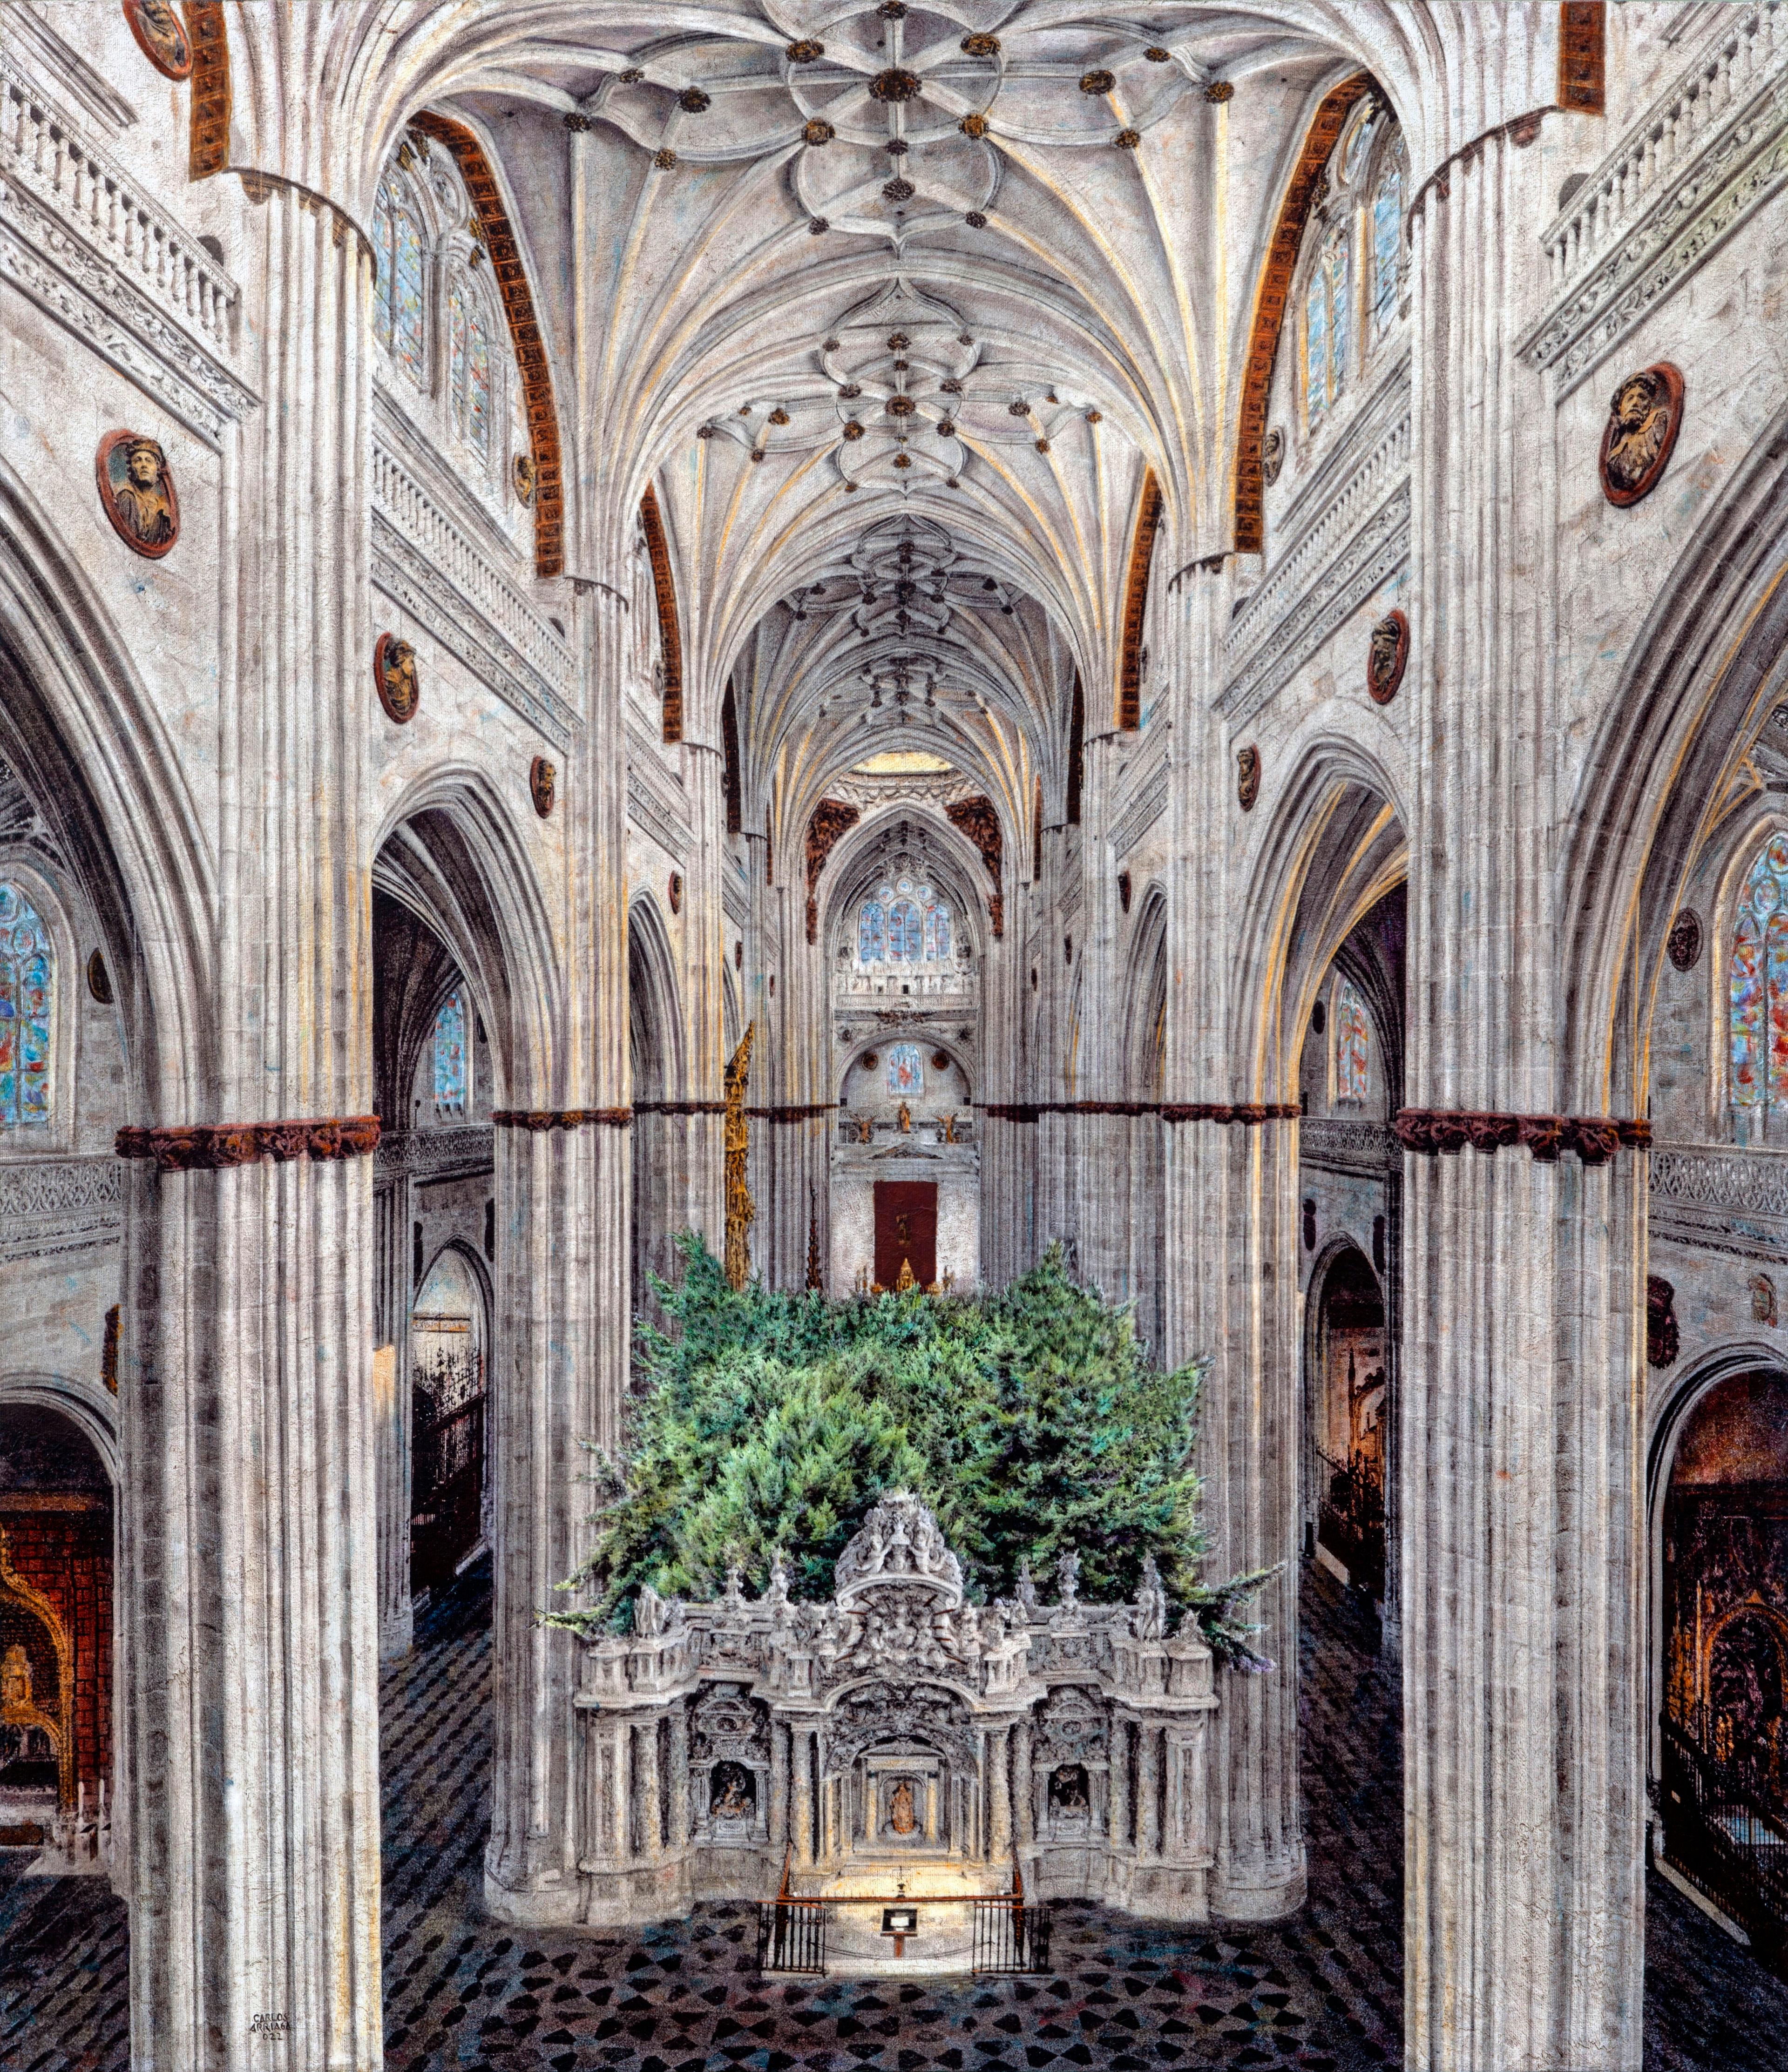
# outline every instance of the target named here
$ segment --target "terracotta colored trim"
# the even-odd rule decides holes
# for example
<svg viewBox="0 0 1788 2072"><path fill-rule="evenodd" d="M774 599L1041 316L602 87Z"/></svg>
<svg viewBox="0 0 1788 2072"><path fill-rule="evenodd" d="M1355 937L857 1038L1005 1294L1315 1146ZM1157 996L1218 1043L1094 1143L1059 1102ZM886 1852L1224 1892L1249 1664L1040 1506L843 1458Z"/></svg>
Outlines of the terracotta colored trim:
<svg viewBox="0 0 1788 2072"><path fill-rule="evenodd" d="M1240 401L1234 497L1234 548L1236 552L1261 553L1264 545L1261 457L1273 368L1304 230L1321 175L1340 134L1348 113L1373 85L1370 75L1362 72L1340 83L1325 97L1316 112L1286 190L1257 291Z"/></svg>
<svg viewBox="0 0 1788 2072"><path fill-rule="evenodd" d="M805 851L806 883L805 934L810 944L817 943L818 914L816 889L818 878L836 842L861 819L860 808L850 803L825 796L816 804L806 830Z"/></svg>
<svg viewBox="0 0 1788 2072"><path fill-rule="evenodd" d="M414 116L412 126L441 142L452 153L476 209L492 270L501 294L524 392L535 475L534 499L536 574L541 578L558 577L563 571L563 490L560 438L548 358L517 239L480 140L469 128L430 109Z"/></svg>
<svg viewBox="0 0 1788 2072"><path fill-rule="evenodd" d="M1246 1104L1197 1103L1190 1104L1163 1104L1160 1111L1164 1122L1175 1124L1206 1120L1223 1124L1238 1123L1252 1127L1269 1120L1300 1119L1304 1112L1300 1104Z"/></svg>
<svg viewBox="0 0 1788 2072"><path fill-rule="evenodd" d="M380 1118L371 1115L241 1124L227 1124L150 1128L129 1126L117 1131L114 1147L120 1158L154 1160L159 1171L212 1170L253 1163L263 1156L283 1163L306 1156L316 1161L371 1155L380 1139Z"/></svg>
<svg viewBox="0 0 1788 2072"><path fill-rule="evenodd" d="M569 1131L591 1125L620 1128L630 1126L634 1110L627 1107L615 1108L558 1111L492 1111L492 1120L494 1126L516 1128L537 1133L556 1129Z"/></svg>
<svg viewBox="0 0 1788 2072"><path fill-rule="evenodd" d="M634 1114L659 1114L677 1116L690 1116L704 1115L724 1115L727 1104L723 1100L638 1100L632 1104Z"/></svg>
<svg viewBox="0 0 1788 2072"><path fill-rule="evenodd" d="M1605 113L1605 6L1601 0L1590 0L1590 3L1560 5L1558 70L1558 103L1562 109L1597 114Z"/></svg>
<svg viewBox="0 0 1788 2072"><path fill-rule="evenodd" d="M225 9L220 0L186 0L186 23L193 54L189 118L189 179L198 179L223 171L228 162L231 102L231 84Z"/></svg>
<svg viewBox="0 0 1788 2072"><path fill-rule="evenodd" d="M649 484L641 500L640 515L652 566L663 660L662 740L669 744L682 739L682 656L674 585L667 542L654 491Z"/></svg>
<svg viewBox="0 0 1788 2072"><path fill-rule="evenodd" d="M1106 1116L1124 1117L1158 1116L1164 1122L1175 1124L1200 1120L1254 1125L1268 1120L1296 1119L1303 1114L1298 1104L1168 1104L1144 1100L1085 1100L1012 1104L985 1103L979 1112L992 1119L1032 1124L1045 1115Z"/></svg>
<svg viewBox="0 0 1788 2072"><path fill-rule="evenodd" d="M1115 726L1121 730L1135 730L1140 725L1141 659L1151 563L1164 508L1164 496L1151 469L1145 472L1130 558L1123 610ZM1069 820L1077 820L1077 812L1069 810Z"/></svg>
<svg viewBox="0 0 1788 2072"><path fill-rule="evenodd" d="M805 1105L748 1107L744 1112L748 1116L779 1124L791 1124L810 1120L826 1115L839 1104L830 1101Z"/></svg>
<svg viewBox="0 0 1788 2072"><path fill-rule="evenodd" d="M1555 1162L1562 1151L1574 1151L1585 1166L1602 1165L1621 1148L1646 1149L1651 1143L1651 1124L1647 1119L1403 1109L1393 1119L1392 1129L1405 1148L1422 1156L1455 1155L1468 1144L1483 1153L1524 1145L1539 1162Z"/></svg>

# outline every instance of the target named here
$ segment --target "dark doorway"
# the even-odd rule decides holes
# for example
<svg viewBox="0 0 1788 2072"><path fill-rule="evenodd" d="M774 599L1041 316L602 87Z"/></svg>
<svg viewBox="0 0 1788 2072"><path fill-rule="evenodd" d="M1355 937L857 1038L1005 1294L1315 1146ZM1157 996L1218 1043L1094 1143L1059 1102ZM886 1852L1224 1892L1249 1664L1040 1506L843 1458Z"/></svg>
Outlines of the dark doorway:
<svg viewBox="0 0 1788 2072"><path fill-rule="evenodd" d="M1382 1605L1386 1586L1385 1436L1388 1422L1384 1304L1379 1283L1362 1253L1349 1244L1333 1256L1321 1285L1317 1338L1318 1388L1315 1401L1319 1490L1317 1546L1341 1578L1365 1590Z"/></svg>
<svg viewBox="0 0 1788 2072"><path fill-rule="evenodd" d="M410 1320L412 1412L411 1589L418 1598L448 1581L485 1536L486 1393L482 1293L464 1256L451 1248L440 1256L422 1286Z"/></svg>
<svg viewBox="0 0 1788 2072"><path fill-rule="evenodd" d="M896 1289L904 1282L928 1289L937 1281L936 1252L937 1186L936 1182L876 1182L875 1188L875 1280L883 1289Z"/></svg>

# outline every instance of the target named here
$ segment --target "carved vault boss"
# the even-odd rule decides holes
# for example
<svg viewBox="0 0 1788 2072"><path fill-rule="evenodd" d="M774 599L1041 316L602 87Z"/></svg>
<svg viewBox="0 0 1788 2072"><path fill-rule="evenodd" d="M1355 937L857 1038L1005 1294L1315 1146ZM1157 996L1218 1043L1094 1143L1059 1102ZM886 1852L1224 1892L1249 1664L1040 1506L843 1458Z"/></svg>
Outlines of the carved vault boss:
<svg viewBox="0 0 1788 2072"><path fill-rule="evenodd" d="M762 1897L776 1889L787 1850L802 1889L823 1894L830 1879L936 1862L989 1893L1007 1889L1015 1860L1033 1895L1095 1897L1141 1914L1191 1921L1208 1914L1209 1716L1217 1707L1211 1655L1193 1626L1169 1633L1167 1602L1151 1563L1134 1604L1083 1604L1072 1553L1061 1562L1055 1605L1044 1605L1026 1573L1011 1600L978 1605L966 1601L962 1568L929 1511L914 1497L896 1494L880 1503L837 1563L831 1602L793 1602L780 1560L761 1598L747 1601L735 1571L718 1602L688 1605L642 1592L632 1635L588 1642L572 1720L578 1885L555 1918L595 1926L665 1918L707 1897Z"/></svg>

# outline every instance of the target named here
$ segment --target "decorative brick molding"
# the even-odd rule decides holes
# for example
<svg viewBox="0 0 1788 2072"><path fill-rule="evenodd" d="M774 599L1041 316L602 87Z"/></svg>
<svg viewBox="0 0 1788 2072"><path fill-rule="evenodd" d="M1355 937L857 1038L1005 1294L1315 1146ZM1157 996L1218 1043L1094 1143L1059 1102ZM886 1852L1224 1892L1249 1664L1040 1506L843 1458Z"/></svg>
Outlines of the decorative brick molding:
<svg viewBox="0 0 1788 2072"><path fill-rule="evenodd" d="M805 860L806 883L805 935L809 944L818 943L818 915L817 883L834 845L861 817L861 810L855 804L825 796L818 802L810 817L805 835Z"/></svg>
<svg viewBox="0 0 1788 2072"><path fill-rule="evenodd" d="M307 1157L314 1161L332 1161L373 1154L380 1139L380 1118L369 1115L340 1118L320 1118L253 1124L226 1124L163 1128L126 1127L117 1131L115 1149L121 1159L154 1159L159 1171L212 1170L249 1164L266 1157L282 1163Z"/></svg>
<svg viewBox="0 0 1788 2072"><path fill-rule="evenodd" d="M225 9L220 0L187 0L185 17L193 51L190 107L188 178L195 180L220 172L227 166L231 109L231 85Z"/></svg>
<svg viewBox="0 0 1788 2072"><path fill-rule="evenodd" d="M663 677L661 733L665 743L680 742L682 738L682 663L681 639L674 578L667 541L654 490L649 484L640 505L640 520L647 545L653 582L660 631Z"/></svg>
<svg viewBox="0 0 1788 2072"><path fill-rule="evenodd" d="M1403 1109L1393 1119L1392 1130L1406 1149L1426 1156L1454 1155L1468 1145L1483 1153L1524 1145L1539 1162L1555 1162L1562 1152L1574 1151L1586 1166L1604 1164L1620 1149L1650 1149L1652 1126L1646 1119Z"/></svg>
<svg viewBox="0 0 1788 2072"><path fill-rule="evenodd" d="M1142 640L1144 630L1151 564L1164 508L1164 496L1152 471L1145 471L1130 557L1121 629L1121 650L1115 722L1119 730L1135 731L1140 725Z"/></svg>
<svg viewBox="0 0 1788 2072"><path fill-rule="evenodd" d="M1565 110L1600 114L1605 111L1605 6L1603 0L1568 0L1560 6L1557 94L1559 107Z"/></svg>
<svg viewBox="0 0 1788 2072"><path fill-rule="evenodd" d="M561 445L550 366L519 247L498 186L476 134L466 125L425 109L413 117L413 127L445 145L452 154L477 211L485 247L503 302L522 385L535 471L535 559L537 576L546 579L562 574L563 521Z"/></svg>
<svg viewBox="0 0 1788 2072"><path fill-rule="evenodd" d="M1313 118L1283 199L1256 295L1241 397L1234 487L1234 548L1239 553L1260 553L1264 545L1261 454L1272 372L1305 225L1320 179L1350 109L1371 87L1370 75L1362 72L1341 82L1325 97Z"/></svg>
<svg viewBox="0 0 1788 2072"><path fill-rule="evenodd" d="M590 1125L624 1129L631 1124L634 1112L631 1107L550 1111L500 1110L492 1112L492 1121L494 1127L518 1128L537 1133L555 1130L571 1131Z"/></svg>

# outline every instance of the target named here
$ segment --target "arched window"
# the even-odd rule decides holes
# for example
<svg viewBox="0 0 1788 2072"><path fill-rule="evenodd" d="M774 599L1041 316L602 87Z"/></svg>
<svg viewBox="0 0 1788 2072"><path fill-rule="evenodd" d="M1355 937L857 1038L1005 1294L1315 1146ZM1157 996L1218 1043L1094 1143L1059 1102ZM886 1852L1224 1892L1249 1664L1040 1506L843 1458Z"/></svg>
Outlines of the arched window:
<svg viewBox="0 0 1788 2072"><path fill-rule="evenodd" d="M884 908L880 901L871 900L865 902L859 913L859 958L863 963L879 961L885 956L886 931Z"/></svg>
<svg viewBox="0 0 1788 2072"><path fill-rule="evenodd" d="M377 335L396 362L419 387L426 379L422 239L419 221L387 180L380 185L375 208L374 235L377 269L375 319Z"/></svg>
<svg viewBox="0 0 1788 2072"><path fill-rule="evenodd" d="M1312 421L1337 401L1346 383L1351 338L1351 257L1349 217L1345 216L1326 236L1306 290L1306 392L1308 414Z"/></svg>
<svg viewBox="0 0 1788 2072"><path fill-rule="evenodd" d="M463 1116L467 1112L469 1081L468 1067L467 1017L464 994L457 989L443 1002L437 1015L433 1038L433 1070L434 1104L438 1117Z"/></svg>
<svg viewBox="0 0 1788 2072"><path fill-rule="evenodd" d="M1335 1009L1335 1100L1362 1104L1370 1096L1370 1026L1363 1001L1351 982L1343 977L1337 989Z"/></svg>
<svg viewBox="0 0 1788 2072"><path fill-rule="evenodd" d="M892 961L918 962L923 955L922 911L910 898L898 898L888 910L888 955Z"/></svg>
<svg viewBox="0 0 1788 2072"><path fill-rule="evenodd" d="M925 917L924 957L927 962L946 959L950 954L951 931L950 917L947 910L936 904L926 907Z"/></svg>
<svg viewBox="0 0 1788 2072"><path fill-rule="evenodd" d="M0 1131L47 1127L54 1119L55 955L48 930L19 886L0 879Z"/></svg>
<svg viewBox="0 0 1788 2072"><path fill-rule="evenodd" d="M954 933L950 910L937 898L931 885L904 876L896 882L884 882L859 911L858 958L863 964L884 960L902 964L933 963L946 960L951 956Z"/></svg>
<svg viewBox="0 0 1788 2072"><path fill-rule="evenodd" d="M483 458L489 458L492 422L492 360L488 329L463 272L455 266L449 284L450 376L455 428Z"/></svg>
<svg viewBox="0 0 1788 2072"><path fill-rule="evenodd" d="M1754 861L1738 901L1728 974L1730 1097L1740 1141L1759 1142L1782 1135L1788 1120L1788 832L1770 837Z"/></svg>
<svg viewBox="0 0 1788 2072"><path fill-rule="evenodd" d="M918 1046L908 1042L892 1045L888 1052L887 1082L889 1093L899 1098L911 1099L921 1097L924 1092L924 1070L922 1056Z"/></svg>
<svg viewBox="0 0 1788 2072"><path fill-rule="evenodd" d="M1385 331L1397 310L1402 232L1403 184L1400 148L1394 145L1385 154L1371 203L1370 236L1372 259L1371 304L1374 335Z"/></svg>

